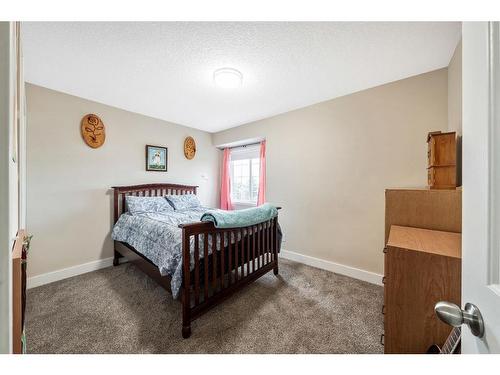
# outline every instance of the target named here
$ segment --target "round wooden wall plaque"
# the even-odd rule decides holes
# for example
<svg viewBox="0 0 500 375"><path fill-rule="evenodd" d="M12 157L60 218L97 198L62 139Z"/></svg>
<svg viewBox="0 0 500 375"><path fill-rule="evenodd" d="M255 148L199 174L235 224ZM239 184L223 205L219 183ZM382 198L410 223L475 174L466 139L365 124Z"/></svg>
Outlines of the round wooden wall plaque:
<svg viewBox="0 0 500 375"><path fill-rule="evenodd" d="M190 160L193 159L196 153L196 147L195 140L191 137L190 136L186 138L184 142L184 154L186 158Z"/></svg>
<svg viewBox="0 0 500 375"><path fill-rule="evenodd" d="M101 119L97 115L93 114L87 114L82 118L81 123L81 133L83 139L87 145L93 148L99 148L104 144L105 140L105 127Z"/></svg>

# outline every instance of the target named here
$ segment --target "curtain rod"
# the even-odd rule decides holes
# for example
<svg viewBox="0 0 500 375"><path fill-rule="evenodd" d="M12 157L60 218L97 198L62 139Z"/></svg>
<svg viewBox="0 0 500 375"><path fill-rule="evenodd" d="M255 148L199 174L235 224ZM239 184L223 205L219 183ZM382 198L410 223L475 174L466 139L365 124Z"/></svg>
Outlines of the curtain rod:
<svg viewBox="0 0 500 375"><path fill-rule="evenodd" d="M228 149L243 148L248 147L246 146L260 145L262 141L258 141L260 142L256 142L243 145L235 146L231 147L227 147Z"/></svg>

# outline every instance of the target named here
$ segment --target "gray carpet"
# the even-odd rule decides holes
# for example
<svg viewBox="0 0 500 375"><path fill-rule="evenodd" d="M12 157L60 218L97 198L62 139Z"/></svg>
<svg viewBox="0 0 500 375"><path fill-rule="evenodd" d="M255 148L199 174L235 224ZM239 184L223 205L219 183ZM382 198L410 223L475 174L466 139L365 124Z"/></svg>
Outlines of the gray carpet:
<svg viewBox="0 0 500 375"><path fill-rule="evenodd" d="M384 326L381 311L384 291L381 287L283 259L280 265L280 276L276 277L271 272L192 323L192 337L186 340L181 337L181 307L179 302L172 300L171 296L133 265L125 264L85 274L29 290L28 295L26 332L28 353L380 353L384 350L379 341Z"/></svg>

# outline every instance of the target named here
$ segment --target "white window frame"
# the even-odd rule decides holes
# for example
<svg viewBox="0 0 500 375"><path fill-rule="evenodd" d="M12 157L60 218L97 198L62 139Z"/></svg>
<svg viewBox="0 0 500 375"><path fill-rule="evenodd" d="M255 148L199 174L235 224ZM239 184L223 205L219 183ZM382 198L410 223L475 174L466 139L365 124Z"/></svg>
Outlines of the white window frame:
<svg viewBox="0 0 500 375"><path fill-rule="evenodd" d="M253 176L252 159L259 159L259 164L260 162L260 145L250 145L248 146L238 147L231 150L230 170L231 184L231 199L236 208L241 207L252 207L257 205L258 193L255 201L251 200L238 200L234 198L233 193L234 171L234 166L233 162L239 160L250 160L249 165L249 188L251 193L253 187L252 182ZM259 173L260 171L260 165L259 166Z"/></svg>

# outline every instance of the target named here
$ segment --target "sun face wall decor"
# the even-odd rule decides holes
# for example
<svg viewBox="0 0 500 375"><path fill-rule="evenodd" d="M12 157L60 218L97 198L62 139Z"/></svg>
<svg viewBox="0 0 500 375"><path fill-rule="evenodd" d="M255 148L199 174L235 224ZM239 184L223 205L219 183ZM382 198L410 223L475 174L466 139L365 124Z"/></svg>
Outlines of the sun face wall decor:
<svg viewBox="0 0 500 375"><path fill-rule="evenodd" d="M84 141L89 147L95 148L99 148L104 144L106 136L105 135L105 127L101 119L97 115L93 114L87 114L82 118L81 123L81 134Z"/></svg>
<svg viewBox="0 0 500 375"><path fill-rule="evenodd" d="M195 141L192 136L191 138L190 136L186 138L184 142L184 153L185 157L189 160L193 159L196 153L196 145Z"/></svg>

